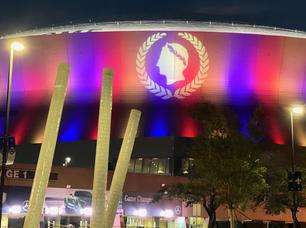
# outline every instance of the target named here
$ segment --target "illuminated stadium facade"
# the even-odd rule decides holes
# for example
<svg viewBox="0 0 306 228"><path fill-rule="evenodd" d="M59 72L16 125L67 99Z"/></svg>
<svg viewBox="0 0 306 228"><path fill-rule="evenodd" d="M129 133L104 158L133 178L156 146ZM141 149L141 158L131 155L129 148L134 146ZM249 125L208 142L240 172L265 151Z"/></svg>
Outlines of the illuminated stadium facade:
<svg viewBox="0 0 306 228"><path fill-rule="evenodd" d="M174 22L124 22L81 25L44 29L2 37L0 50L1 104L4 104L8 61L8 43L14 40L22 40L27 47L25 53L15 58L13 76L11 134L15 135L18 143L29 142L40 142L58 64L68 62L71 66L71 73L61 128L59 135L59 141L87 140L96 138L98 107L102 67L113 67L115 72L114 89L114 103L112 129L112 136L121 138L130 107L135 107L143 110L143 118L140 128L139 136L160 137L164 136L193 137L200 133L197 124L188 116L188 110L192 104L207 101L230 104L234 106L250 106L259 103L266 107L268 125L271 138L277 143L284 143L285 137L279 126L279 118L273 110L279 105L284 107L293 102L305 100L306 34L302 32L289 31L263 27L229 25L209 23ZM251 111L243 110L237 112L242 122L246 122ZM169 83L169 77L179 71L185 78ZM179 44L185 50L184 55L171 44ZM168 53L161 50L168 45ZM304 143L301 129L300 143ZM186 63L181 62L180 57L185 58ZM158 61L166 63L158 66ZM164 72L166 68L175 70ZM185 66L180 68L180 62Z"/></svg>
<svg viewBox="0 0 306 228"><path fill-rule="evenodd" d="M160 183L171 183L178 179L172 176L182 172L184 168L176 158L186 158L182 146L175 138L196 137L201 131L199 125L189 115L190 108L195 104L208 101L218 104L229 104L237 114L243 131L255 107L259 104L263 106L266 114L266 124L271 140L277 144L287 143L289 118L286 108L295 102L304 103L306 96L306 33L297 31L265 27L205 22L145 22L131 22L86 24L47 28L1 37L0 42L0 96L2 111L5 103L8 65L9 44L17 39L25 44L26 49L22 55L15 57L13 75L10 135L14 135L18 144L16 161L24 163L35 163L39 146L28 144L41 142L57 68L60 63L68 63L71 67L68 89L59 134L59 145L56 151L54 165L60 165L65 156L71 156L78 151L74 158L75 166L86 168L82 171L90 181L92 170L97 129L102 67L110 67L114 69L112 126L111 133L112 138L110 160L115 162L120 143L131 107L139 109L143 112L138 136L132 158L133 166L129 171L137 173L160 174L144 171L146 159L157 162L164 165L164 178L152 183L151 191L159 190ZM91 189L91 182L70 179L66 173L73 172L58 167L52 171L58 174L58 180L51 183L52 187L65 188L66 180L71 183L72 188ZM140 180L127 185L123 191L142 192L141 182L147 179L146 175L129 174L128 178ZM306 133L301 119L296 119L296 140L301 145L306 145ZM256 215L251 213L247 215L259 220L279 220L290 221L290 216L282 217L267 217L261 212ZM33 165L15 164L15 170L33 169ZM20 183L11 179L8 185L31 186L31 181ZM136 170L140 160L143 171ZM4 119L1 119L1 135L3 131ZM185 217L192 214L180 213ZM299 220L306 221L305 215ZM151 190L144 190L144 195ZM0 118L5 117L3 111Z"/></svg>

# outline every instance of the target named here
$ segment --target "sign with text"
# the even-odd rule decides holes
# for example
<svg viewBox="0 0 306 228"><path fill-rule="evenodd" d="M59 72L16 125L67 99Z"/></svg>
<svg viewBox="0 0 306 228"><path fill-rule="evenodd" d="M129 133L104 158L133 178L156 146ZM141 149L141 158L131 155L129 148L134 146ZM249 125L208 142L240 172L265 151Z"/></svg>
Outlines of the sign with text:
<svg viewBox="0 0 306 228"><path fill-rule="evenodd" d="M124 194L123 201L126 202L132 202L136 203L134 202L143 203L151 203L153 200L153 196L146 196L138 195Z"/></svg>
<svg viewBox="0 0 306 228"><path fill-rule="evenodd" d="M35 175L35 171L29 170L10 169L9 169L6 169L5 172L5 177L8 179L18 179L29 180L33 180ZM58 174L56 173L52 173L51 171L50 175L49 180L58 180ZM0 174L1 176L1 171Z"/></svg>
<svg viewBox="0 0 306 228"><path fill-rule="evenodd" d="M153 202L154 194L152 193L143 193L127 192L122 194L122 204L124 211L125 215L131 215L133 216L137 210L142 209L146 210L147 216L154 216L158 217L163 216L162 213L166 211L173 213L173 216L181 216L182 214L182 202L178 200L164 200L157 202Z"/></svg>

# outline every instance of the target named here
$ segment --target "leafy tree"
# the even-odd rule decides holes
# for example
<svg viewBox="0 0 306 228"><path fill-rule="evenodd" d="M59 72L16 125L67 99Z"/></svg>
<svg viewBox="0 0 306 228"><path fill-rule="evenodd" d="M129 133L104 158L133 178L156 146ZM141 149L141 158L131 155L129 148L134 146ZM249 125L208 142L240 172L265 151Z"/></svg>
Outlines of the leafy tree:
<svg viewBox="0 0 306 228"><path fill-rule="evenodd" d="M264 164L267 168L267 173L266 180L269 187L261 194L257 200L257 205L263 206L267 214L278 214L287 210L285 209L291 210L292 219L294 222L294 228L299 226L297 218L298 208L306 206L306 197L305 192L288 192L288 173L293 169L290 165L292 158L288 159L288 155L291 154L292 147L284 145L273 145L266 143L263 149L265 152ZM249 124L249 132L251 132L251 136L255 141L260 142L267 141L266 133L264 125L265 120L265 116L262 108L258 108L255 112L253 117ZM306 175L306 165L306 156L298 158L299 163L295 170L302 172L302 177L305 177ZM284 123L279 126L289 133L288 127ZM305 190L306 185L303 179L302 180ZM302 150L301 153L295 156L305 154ZM283 117L288 120L288 115ZM283 113L282 109L277 112Z"/></svg>
<svg viewBox="0 0 306 228"><path fill-rule="evenodd" d="M267 187L264 177L266 169L260 164L261 149L253 140L242 135L235 117L227 107L219 107L205 102L194 109L193 116L202 123L205 130L203 134L195 140L189 154L194 160L193 166L189 173L187 183L168 186L161 190L161 193L167 193L165 197L175 197L183 199L189 203L202 203L209 217L209 227L214 227L216 218L216 209L221 205L226 205L229 211L231 226L233 228L234 220L234 209L244 209L250 202L253 199Z"/></svg>
<svg viewBox="0 0 306 228"><path fill-rule="evenodd" d="M257 200L257 205L263 206L267 214L279 214L287 210L291 210L292 218L294 223L294 227L298 227L299 223L297 218L298 208L302 207L306 207L306 196L304 191L297 192L293 192L288 190L288 173L291 169L288 165L288 161L284 161L282 158L287 156L279 156L279 155L283 153L276 148L271 148L270 154L266 154L267 177L266 178L269 188L260 195ZM302 177L306 176L305 164L299 164L295 170L302 172ZM304 190L306 187L305 180L304 182L302 178L302 184ZM300 159L303 161L306 159ZM274 156L277 154L278 156Z"/></svg>

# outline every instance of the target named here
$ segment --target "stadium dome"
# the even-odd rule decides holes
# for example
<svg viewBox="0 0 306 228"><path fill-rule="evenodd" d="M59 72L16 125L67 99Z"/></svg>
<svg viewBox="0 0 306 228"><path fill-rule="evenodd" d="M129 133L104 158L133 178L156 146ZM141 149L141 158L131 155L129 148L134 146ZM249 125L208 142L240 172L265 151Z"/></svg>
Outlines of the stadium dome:
<svg viewBox="0 0 306 228"><path fill-rule="evenodd" d="M199 134L200 130L197 123L191 118L188 112L193 104L209 101L220 104L230 104L238 114L243 130L255 106L260 104L264 107L269 134L275 143L285 143L288 129L283 129L284 123L289 122L289 115L283 119L286 107L295 102L304 102L306 98L306 32L266 27L206 22L168 21L136 21L132 22L120 22L74 25L41 29L0 37L0 98L2 111L5 103L10 43L17 40L23 42L26 47L23 53L15 55L13 71L11 123L10 129L11 135L15 135L17 143L29 142L34 143L41 142L44 127L58 65L63 62L71 65L69 84L59 135L59 141L87 140L96 138L101 82L101 72L104 67L114 68L112 136L122 137L130 108L137 108L143 111L139 136L160 137L164 136L193 137ZM296 124L296 136L300 145L306 145L306 134L302 124ZM4 119L1 119L1 131L3 132Z"/></svg>

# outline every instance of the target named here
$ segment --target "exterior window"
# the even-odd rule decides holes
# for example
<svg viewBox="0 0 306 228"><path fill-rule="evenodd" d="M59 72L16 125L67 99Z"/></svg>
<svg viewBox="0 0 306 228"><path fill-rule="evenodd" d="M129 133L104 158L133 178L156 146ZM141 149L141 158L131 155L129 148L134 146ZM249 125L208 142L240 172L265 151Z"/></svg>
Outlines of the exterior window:
<svg viewBox="0 0 306 228"><path fill-rule="evenodd" d="M193 165L193 163L194 159L192 158L186 158L188 159L183 159L182 162L182 173L184 174L188 174Z"/></svg>
<svg viewBox="0 0 306 228"><path fill-rule="evenodd" d="M134 172L139 173L140 173L142 172L142 168L143 158L137 158L135 161L135 167Z"/></svg>
<svg viewBox="0 0 306 228"><path fill-rule="evenodd" d="M169 158L167 158L166 161L166 174L170 174L170 163L171 159Z"/></svg>
<svg viewBox="0 0 306 228"><path fill-rule="evenodd" d="M158 169L158 165L159 159L157 158L153 158L151 163L150 172L152 174L157 174Z"/></svg>
<svg viewBox="0 0 306 228"><path fill-rule="evenodd" d="M135 159L131 159L129 164L128 171L129 172L134 172Z"/></svg>
<svg viewBox="0 0 306 228"><path fill-rule="evenodd" d="M169 159L159 159L158 170L158 172L156 173L161 174L165 174L166 172L167 164L167 160Z"/></svg>
<svg viewBox="0 0 306 228"><path fill-rule="evenodd" d="M188 159L183 159L182 164L183 162L182 167L183 174L188 174L189 170L189 168Z"/></svg>
<svg viewBox="0 0 306 228"><path fill-rule="evenodd" d="M137 158L135 159L131 159L129 164L128 171L129 172L141 173L148 174L154 174L165 175L170 174L170 163L171 159L169 158Z"/></svg>
<svg viewBox="0 0 306 228"><path fill-rule="evenodd" d="M150 173L151 159L144 159L143 173Z"/></svg>

